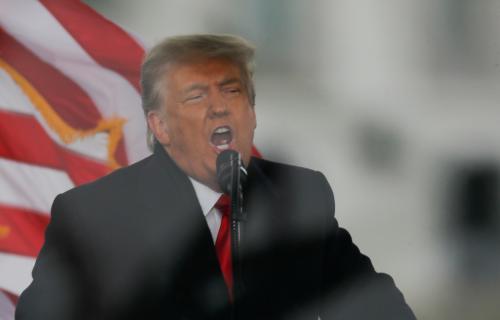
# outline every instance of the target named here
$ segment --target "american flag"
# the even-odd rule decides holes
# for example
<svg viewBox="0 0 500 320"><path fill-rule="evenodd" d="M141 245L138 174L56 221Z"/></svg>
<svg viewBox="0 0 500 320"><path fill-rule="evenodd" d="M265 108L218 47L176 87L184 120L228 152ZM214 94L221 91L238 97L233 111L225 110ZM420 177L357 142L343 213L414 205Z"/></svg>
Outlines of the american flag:
<svg viewBox="0 0 500 320"><path fill-rule="evenodd" d="M0 319L13 319L17 297L31 281L31 270L44 239L44 231L50 219L50 206L56 195L73 187L93 180L117 168L139 160L148 154L145 141L146 128L140 104L139 71L144 49L137 39L81 2L73 0L46 0L34 1L0 0Z"/></svg>

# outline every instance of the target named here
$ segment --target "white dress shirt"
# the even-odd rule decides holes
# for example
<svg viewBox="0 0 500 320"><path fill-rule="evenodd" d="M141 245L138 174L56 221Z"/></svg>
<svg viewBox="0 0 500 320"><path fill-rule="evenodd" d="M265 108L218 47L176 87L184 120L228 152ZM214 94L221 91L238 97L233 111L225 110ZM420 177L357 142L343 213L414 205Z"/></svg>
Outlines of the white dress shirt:
<svg viewBox="0 0 500 320"><path fill-rule="evenodd" d="M192 184L196 194L197 198L202 210L211 233L214 244L216 242L217 236L221 223L222 213L217 210L214 206L219 199L222 194L217 192L213 190L201 183L190 177L188 177Z"/></svg>

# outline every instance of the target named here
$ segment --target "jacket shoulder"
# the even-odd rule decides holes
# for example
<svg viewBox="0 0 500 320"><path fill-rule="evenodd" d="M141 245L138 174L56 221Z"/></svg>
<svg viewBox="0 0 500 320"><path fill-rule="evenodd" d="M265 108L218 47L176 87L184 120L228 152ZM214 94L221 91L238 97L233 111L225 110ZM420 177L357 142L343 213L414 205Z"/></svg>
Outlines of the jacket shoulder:
<svg viewBox="0 0 500 320"><path fill-rule="evenodd" d="M316 176L323 174L317 171L307 168L294 165L277 162L263 159L259 158L252 158L252 164L259 168L264 174L269 175L277 175L275 174L284 175L311 176Z"/></svg>
<svg viewBox="0 0 500 320"><path fill-rule="evenodd" d="M273 184L277 184L283 187L292 187L301 189L312 186L316 186L317 189L319 185L323 187L327 186L330 188L325 176L319 171L294 165L271 161L258 158L252 158L250 170L255 171L261 174L271 181Z"/></svg>
<svg viewBox="0 0 500 320"><path fill-rule="evenodd" d="M289 199L292 198L294 204L299 205L310 203L312 201L318 203L324 203L325 199L329 208L334 208L334 198L332 190L329 183L326 178L321 172L298 166L271 161L257 158L252 158L250 169L252 173L260 176L262 180L267 181L270 188L280 193Z"/></svg>

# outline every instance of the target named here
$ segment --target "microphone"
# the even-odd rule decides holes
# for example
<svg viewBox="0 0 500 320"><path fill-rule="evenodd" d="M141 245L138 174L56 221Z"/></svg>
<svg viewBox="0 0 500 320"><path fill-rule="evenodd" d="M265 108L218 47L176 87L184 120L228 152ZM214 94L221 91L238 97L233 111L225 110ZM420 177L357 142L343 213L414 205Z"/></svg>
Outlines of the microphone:
<svg viewBox="0 0 500 320"><path fill-rule="evenodd" d="M233 185L238 189L246 180L247 172L243 165L240 154L236 150L227 149L220 153L217 158L216 163L216 171L217 181L222 191L226 194L232 196Z"/></svg>

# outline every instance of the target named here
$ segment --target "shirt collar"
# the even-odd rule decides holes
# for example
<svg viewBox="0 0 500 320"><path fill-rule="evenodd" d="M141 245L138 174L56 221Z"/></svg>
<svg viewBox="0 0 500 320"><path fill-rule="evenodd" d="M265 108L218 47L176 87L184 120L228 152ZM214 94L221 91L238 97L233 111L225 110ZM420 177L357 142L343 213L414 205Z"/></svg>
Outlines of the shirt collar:
<svg viewBox="0 0 500 320"><path fill-rule="evenodd" d="M215 191L194 179L188 176L188 177L192 184L197 197L201 208L205 217L209 213L216 203L222 194Z"/></svg>

